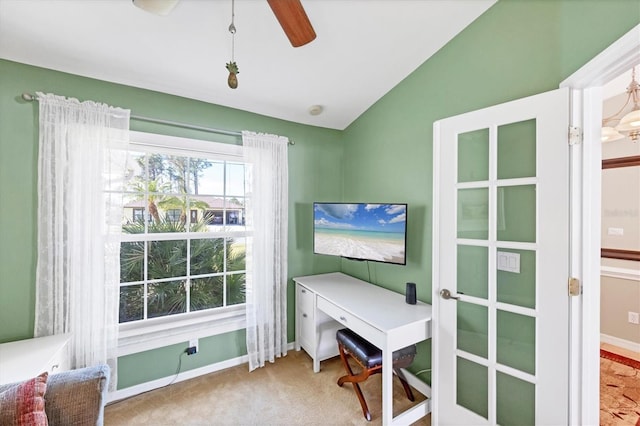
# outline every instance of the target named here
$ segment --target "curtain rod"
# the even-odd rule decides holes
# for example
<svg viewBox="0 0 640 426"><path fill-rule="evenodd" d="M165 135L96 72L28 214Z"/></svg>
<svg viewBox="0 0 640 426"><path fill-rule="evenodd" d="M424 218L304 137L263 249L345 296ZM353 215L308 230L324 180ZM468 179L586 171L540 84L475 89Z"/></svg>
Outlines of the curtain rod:
<svg viewBox="0 0 640 426"><path fill-rule="evenodd" d="M149 122L151 123L167 125L194 130L198 130L213 133L239 137L242 136L242 132L238 131L233 131L213 128L166 120L158 119L131 114L130 118L135 120ZM28 102L37 101L37 96L25 92L21 94L22 99ZM289 145L295 145L295 141L289 140Z"/></svg>

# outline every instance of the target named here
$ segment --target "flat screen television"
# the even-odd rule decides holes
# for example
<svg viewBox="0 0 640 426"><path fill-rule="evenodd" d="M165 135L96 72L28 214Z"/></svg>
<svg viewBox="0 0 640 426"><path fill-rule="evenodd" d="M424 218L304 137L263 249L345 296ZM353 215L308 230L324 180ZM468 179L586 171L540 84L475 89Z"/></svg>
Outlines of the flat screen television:
<svg viewBox="0 0 640 426"><path fill-rule="evenodd" d="M402 265L406 265L407 204L336 203L327 203L315 202L314 207L314 253L318 254L338 256L354 260L371 261Z"/></svg>

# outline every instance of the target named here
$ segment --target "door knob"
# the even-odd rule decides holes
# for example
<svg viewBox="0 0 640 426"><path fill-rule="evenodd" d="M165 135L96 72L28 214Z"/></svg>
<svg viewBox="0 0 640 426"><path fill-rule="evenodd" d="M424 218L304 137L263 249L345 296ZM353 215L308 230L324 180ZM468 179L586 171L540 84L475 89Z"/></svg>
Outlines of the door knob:
<svg viewBox="0 0 640 426"><path fill-rule="evenodd" d="M460 298L457 296L452 296L450 290L446 289L442 289L440 292L440 296L444 299L446 300L451 299L459 300Z"/></svg>

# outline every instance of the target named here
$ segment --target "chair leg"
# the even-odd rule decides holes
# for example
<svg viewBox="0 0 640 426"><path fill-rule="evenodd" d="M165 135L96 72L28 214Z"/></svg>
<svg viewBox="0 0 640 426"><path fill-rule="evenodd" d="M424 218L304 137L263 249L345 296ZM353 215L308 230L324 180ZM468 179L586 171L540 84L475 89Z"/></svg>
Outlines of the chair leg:
<svg viewBox="0 0 640 426"><path fill-rule="evenodd" d="M339 378L337 383L341 388L344 383L349 377L353 376L353 372L348 362L346 353L345 352L343 347L339 342L338 346L339 350L339 354L341 358L343 365L348 373L348 375L347 376L343 376Z"/></svg>
<svg viewBox="0 0 640 426"><path fill-rule="evenodd" d="M342 387L345 382L351 382L360 403L364 416L367 421L371 421L371 415L358 382L364 381L370 374L369 372L365 367L359 375L354 375L350 365L347 360L347 356L342 345L338 343L339 353L346 370L349 374L339 378L337 384Z"/></svg>
<svg viewBox="0 0 640 426"><path fill-rule="evenodd" d="M413 393L404 376L404 375L400 369L394 369L394 371L398 377L401 382L407 396L410 401L415 401L415 399Z"/></svg>
<svg viewBox="0 0 640 426"><path fill-rule="evenodd" d="M355 391L360 403L363 413L363 414L367 421L371 421L371 415L370 413L362 392L360 388L359 384L354 382L353 384L354 390Z"/></svg>

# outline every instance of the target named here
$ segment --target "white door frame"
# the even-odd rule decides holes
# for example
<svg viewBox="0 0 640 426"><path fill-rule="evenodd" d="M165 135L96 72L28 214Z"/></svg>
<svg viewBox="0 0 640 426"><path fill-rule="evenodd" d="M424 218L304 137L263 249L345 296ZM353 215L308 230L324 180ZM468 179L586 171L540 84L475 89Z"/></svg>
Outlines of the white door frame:
<svg viewBox="0 0 640 426"><path fill-rule="evenodd" d="M640 24L631 30L561 83L559 87L569 87L571 91L571 125L583 128L583 143L572 147L570 163L571 183L571 276L580 279L582 286L582 297L572 298L570 317L570 363L571 367L570 382L570 424L599 424L599 348L600 338L601 192L601 163L602 159L600 138L602 114L602 86L640 62Z"/></svg>

